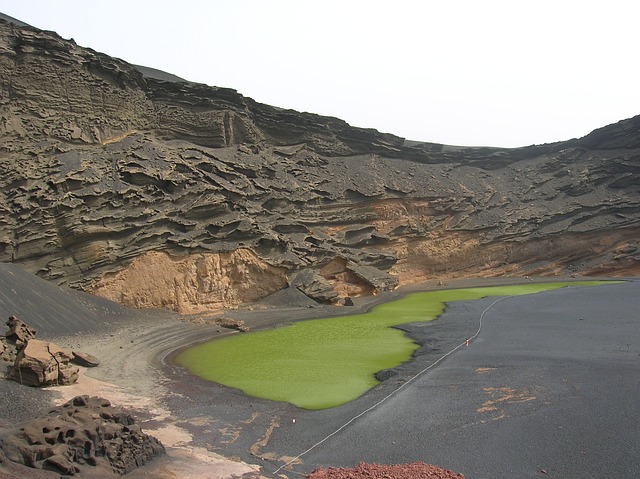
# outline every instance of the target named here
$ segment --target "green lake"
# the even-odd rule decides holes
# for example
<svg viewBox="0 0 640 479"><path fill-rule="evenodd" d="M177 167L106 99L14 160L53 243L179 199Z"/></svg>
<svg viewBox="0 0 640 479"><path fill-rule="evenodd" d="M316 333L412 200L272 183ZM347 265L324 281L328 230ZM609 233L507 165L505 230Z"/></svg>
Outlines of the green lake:
<svg viewBox="0 0 640 479"><path fill-rule="evenodd" d="M235 335L211 341L190 348L177 355L176 362L198 377L241 390L251 396L277 401L284 401L306 409L323 409L337 406L355 399L377 384L375 372L395 367L410 359L418 346L403 332L391 327L399 324L430 321L442 313L447 302L477 299L488 296L509 296L529 294L570 286L602 285L603 281L581 281L473 288L412 293L402 298L381 304L362 314L301 321L284 327Z"/></svg>

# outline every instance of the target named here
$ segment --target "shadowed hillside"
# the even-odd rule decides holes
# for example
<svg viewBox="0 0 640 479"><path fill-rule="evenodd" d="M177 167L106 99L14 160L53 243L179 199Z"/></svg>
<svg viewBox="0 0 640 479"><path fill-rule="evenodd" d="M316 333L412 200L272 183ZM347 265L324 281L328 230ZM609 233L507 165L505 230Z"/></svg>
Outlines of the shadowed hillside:
<svg viewBox="0 0 640 479"><path fill-rule="evenodd" d="M136 307L164 307L188 313L255 301L285 288L296 288L319 302L336 302L346 296L368 295L403 284L459 277L572 274L623 275L639 274L640 200L640 116L628 119L566 142L517 148L469 148L406 141L393 135L351 126L339 119L277 108L256 102L230 89L164 79L174 77L134 66L34 28L0 21L0 261L13 262L42 277Z"/></svg>

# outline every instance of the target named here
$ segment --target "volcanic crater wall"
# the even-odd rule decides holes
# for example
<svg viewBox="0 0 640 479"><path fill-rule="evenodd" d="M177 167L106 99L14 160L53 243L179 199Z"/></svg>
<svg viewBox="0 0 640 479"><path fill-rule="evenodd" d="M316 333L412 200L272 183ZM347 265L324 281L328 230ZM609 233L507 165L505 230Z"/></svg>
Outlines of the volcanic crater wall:
<svg viewBox="0 0 640 479"><path fill-rule="evenodd" d="M572 274L640 274L637 240L640 236L640 116L599 129L581 139L514 149L457 147L409 141L373 130L352 127L341 120L259 104L233 90L146 77L126 62L86 49L49 32L0 22L0 261L17 263L42 277L139 307L167 307L190 313L252 301L292 285L320 301L336 301L347 295L370 294L402 284L461 276ZM294 276L306 271L305 280L295 283Z"/></svg>

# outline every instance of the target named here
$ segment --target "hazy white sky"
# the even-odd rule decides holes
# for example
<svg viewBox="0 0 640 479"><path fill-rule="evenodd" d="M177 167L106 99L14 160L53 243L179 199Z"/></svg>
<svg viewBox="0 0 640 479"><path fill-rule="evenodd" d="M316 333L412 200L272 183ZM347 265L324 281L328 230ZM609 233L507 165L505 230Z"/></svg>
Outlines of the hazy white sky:
<svg viewBox="0 0 640 479"><path fill-rule="evenodd" d="M341 118L354 126L369 127L410 139L461 145L521 146L580 137L601 126L640 114L640 75L638 23L640 4L637 0L382 0L190 0L174 1L0 0L0 11L39 28L57 31L63 38L74 38L77 43L131 62L164 70L192 81L233 88L259 102Z"/></svg>

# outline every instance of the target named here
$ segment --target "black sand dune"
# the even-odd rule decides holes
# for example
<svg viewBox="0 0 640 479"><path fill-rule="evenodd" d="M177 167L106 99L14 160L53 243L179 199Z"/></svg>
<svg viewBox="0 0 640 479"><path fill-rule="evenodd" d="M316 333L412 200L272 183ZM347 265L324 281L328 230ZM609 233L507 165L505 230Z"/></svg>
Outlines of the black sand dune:
<svg viewBox="0 0 640 479"><path fill-rule="evenodd" d="M49 282L41 279L13 264L0 262L0 317L4 322L9 316L14 315L36 329L40 338L88 332L105 332L120 319L128 318L140 314L109 301L73 290L60 288Z"/></svg>

